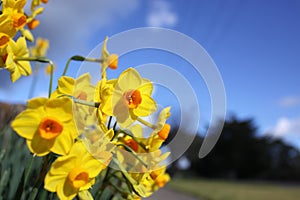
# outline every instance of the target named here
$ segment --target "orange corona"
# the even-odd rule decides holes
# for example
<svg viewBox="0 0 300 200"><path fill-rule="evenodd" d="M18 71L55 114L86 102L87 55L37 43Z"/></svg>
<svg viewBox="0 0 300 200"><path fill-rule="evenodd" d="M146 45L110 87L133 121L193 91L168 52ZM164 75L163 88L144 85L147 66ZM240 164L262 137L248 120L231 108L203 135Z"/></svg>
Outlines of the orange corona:
<svg viewBox="0 0 300 200"><path fill-rule="evenodd" d="M41 122L39 128L39 133L42 138L50 140L55 138L63 131L63 127L61 123L56 119L53 117L45 117Z"/></svg>
<svg viewBox="0 0 300 200"><path fill-rule="evenodd" d="M139 90L130 90L124 93L124 99L128 107L129 108L133 109L138 107L139 103L140 105L142 101L142 98Z"/></svg>

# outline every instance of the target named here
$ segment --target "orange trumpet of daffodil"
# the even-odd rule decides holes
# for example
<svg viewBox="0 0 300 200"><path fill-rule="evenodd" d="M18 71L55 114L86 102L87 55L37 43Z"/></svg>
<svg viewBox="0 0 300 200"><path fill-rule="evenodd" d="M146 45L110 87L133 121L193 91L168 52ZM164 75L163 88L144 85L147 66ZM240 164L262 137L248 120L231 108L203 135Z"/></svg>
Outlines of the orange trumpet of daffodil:
<svg viewBox="0 0 300 200"><path fill-rule="evenodd" d="M12 128L17 134L26 139L27 145L30 151L35 154L39 156L43 156L51 152L62 155L66 155L70 150L74 142L74 140L77 136L77 133L75 125L73 121L72 108L72 101L68 98L62 98L49 100L45 98L34 98L36 99L29 100L27 104L27 109L18 115L12 123Z"/></svg>

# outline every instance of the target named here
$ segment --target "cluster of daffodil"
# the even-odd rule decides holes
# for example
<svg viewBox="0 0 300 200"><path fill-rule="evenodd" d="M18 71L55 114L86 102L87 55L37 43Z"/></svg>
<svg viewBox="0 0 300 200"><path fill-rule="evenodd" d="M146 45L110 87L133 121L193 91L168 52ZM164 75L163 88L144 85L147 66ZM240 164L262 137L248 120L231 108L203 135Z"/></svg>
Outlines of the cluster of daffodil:
<svg viewBox="0 0 300 200"><path fill-rule="evenodd" d="M47 4L48 0L32 0L30 10L30 14L24 12L24 8L26 4L27 0L1 0L0 2L2 7L0 15L0 69L5 69L9 71L11 76L12 83L19 79L22 75L27 76L32 73L31 66L29 61L35 59L33 58L28 59L29 55L29 49L28 51L26 40L33 42L34 38L30 30L35 29L39 24L39 20L36 19L37 15L41 14L43 12L44 8L40 6L42 2Z"/></svg>
<svg viewBox="0 0 300 200"><path fill-rule="evenodd" d="M34 40L30 31L24 28L27 23L29 29L35 28L39 23L35 16L44 11L40 4L48 2L44 0L32 0L31 5L31 15L24 14L23 9L27 0L3 0L0 18L0 66L10 71L12 83L22 75L26 76L31 74L30 62L44 62L49 63L50 82L48 98L34 98L27 101L27 108L16 117L12 123L13 130L20 136L25 138L28 148L33 155L43 157L43 165L35 184L28 188L32 188L28 198L33 199L39 195L41 190L45 189L51 194L56 193L60 199L118 199L136 199L149 196L168 182L170 178L166 171L165 159L169 156L169 152L163 154L160 148L169 135L170 127L166 122L170 115L170 106L162 109L156 117L157 108L156 102L151 96L153 89L152 82L144 78L133 68L129 68L122 72L117 79L108 79L106 70L118 68L118 55L109 53L106 46L107 38L104 42L100 59L74 56L69 59L62 75L58 81L57 88L52 92L53 63L45 57L48 46L47 40L38 39L35 47L29 50L26 45L26 40ZM83 74L76 79L65 75L72 60L84 62L93 62L100 63L101 77L96 85L91 84L91 77L89 73ZM148 116L156 116L155 123L147 121ZM30 162L25 177L25 184L29 173L32 162ZM146 136L143 132L147 127L152 132Z"/></svg>

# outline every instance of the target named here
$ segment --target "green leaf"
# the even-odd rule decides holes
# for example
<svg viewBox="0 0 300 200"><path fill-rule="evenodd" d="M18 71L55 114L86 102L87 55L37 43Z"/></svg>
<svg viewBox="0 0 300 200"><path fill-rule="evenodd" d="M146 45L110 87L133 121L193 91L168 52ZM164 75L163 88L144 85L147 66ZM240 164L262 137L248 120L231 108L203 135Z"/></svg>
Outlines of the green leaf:
<svg viewBox="0 0 300 200"><path fill-rule="evenodd" d="M18 186L17 190L13 199L16 200L20 200L22 196L24 188L25 176L25 170L23 170L22 176Z"/></svg>
<svg viewBox="0 0 300 200"><path fill-rule="evenodd" d="M109 188L105 188L104 191L103 191L98 199L101 200L110 200L113 196L113 194Z"/></svg>

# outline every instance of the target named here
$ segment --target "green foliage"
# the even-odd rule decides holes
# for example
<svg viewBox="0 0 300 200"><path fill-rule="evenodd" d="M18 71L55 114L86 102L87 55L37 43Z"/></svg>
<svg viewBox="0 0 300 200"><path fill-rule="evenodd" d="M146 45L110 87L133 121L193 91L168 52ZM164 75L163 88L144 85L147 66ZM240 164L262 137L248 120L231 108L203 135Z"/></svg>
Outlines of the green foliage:
<svg viewBox="0 0 300 200"><path fill-rule="evenodd" d="M0 187L0 199L28 199L27 197L32 194L32 188L26 186L29 184L25 184L25 181L32 184L33 186L37 179L38 170L41 164L41 159L32 156L29 152L24 139L19 137L7 126L0 131ZM32 158L33 160L34 158L30 172L28 175L27 180L25 180L26 173L25 170Z"/></svg>

